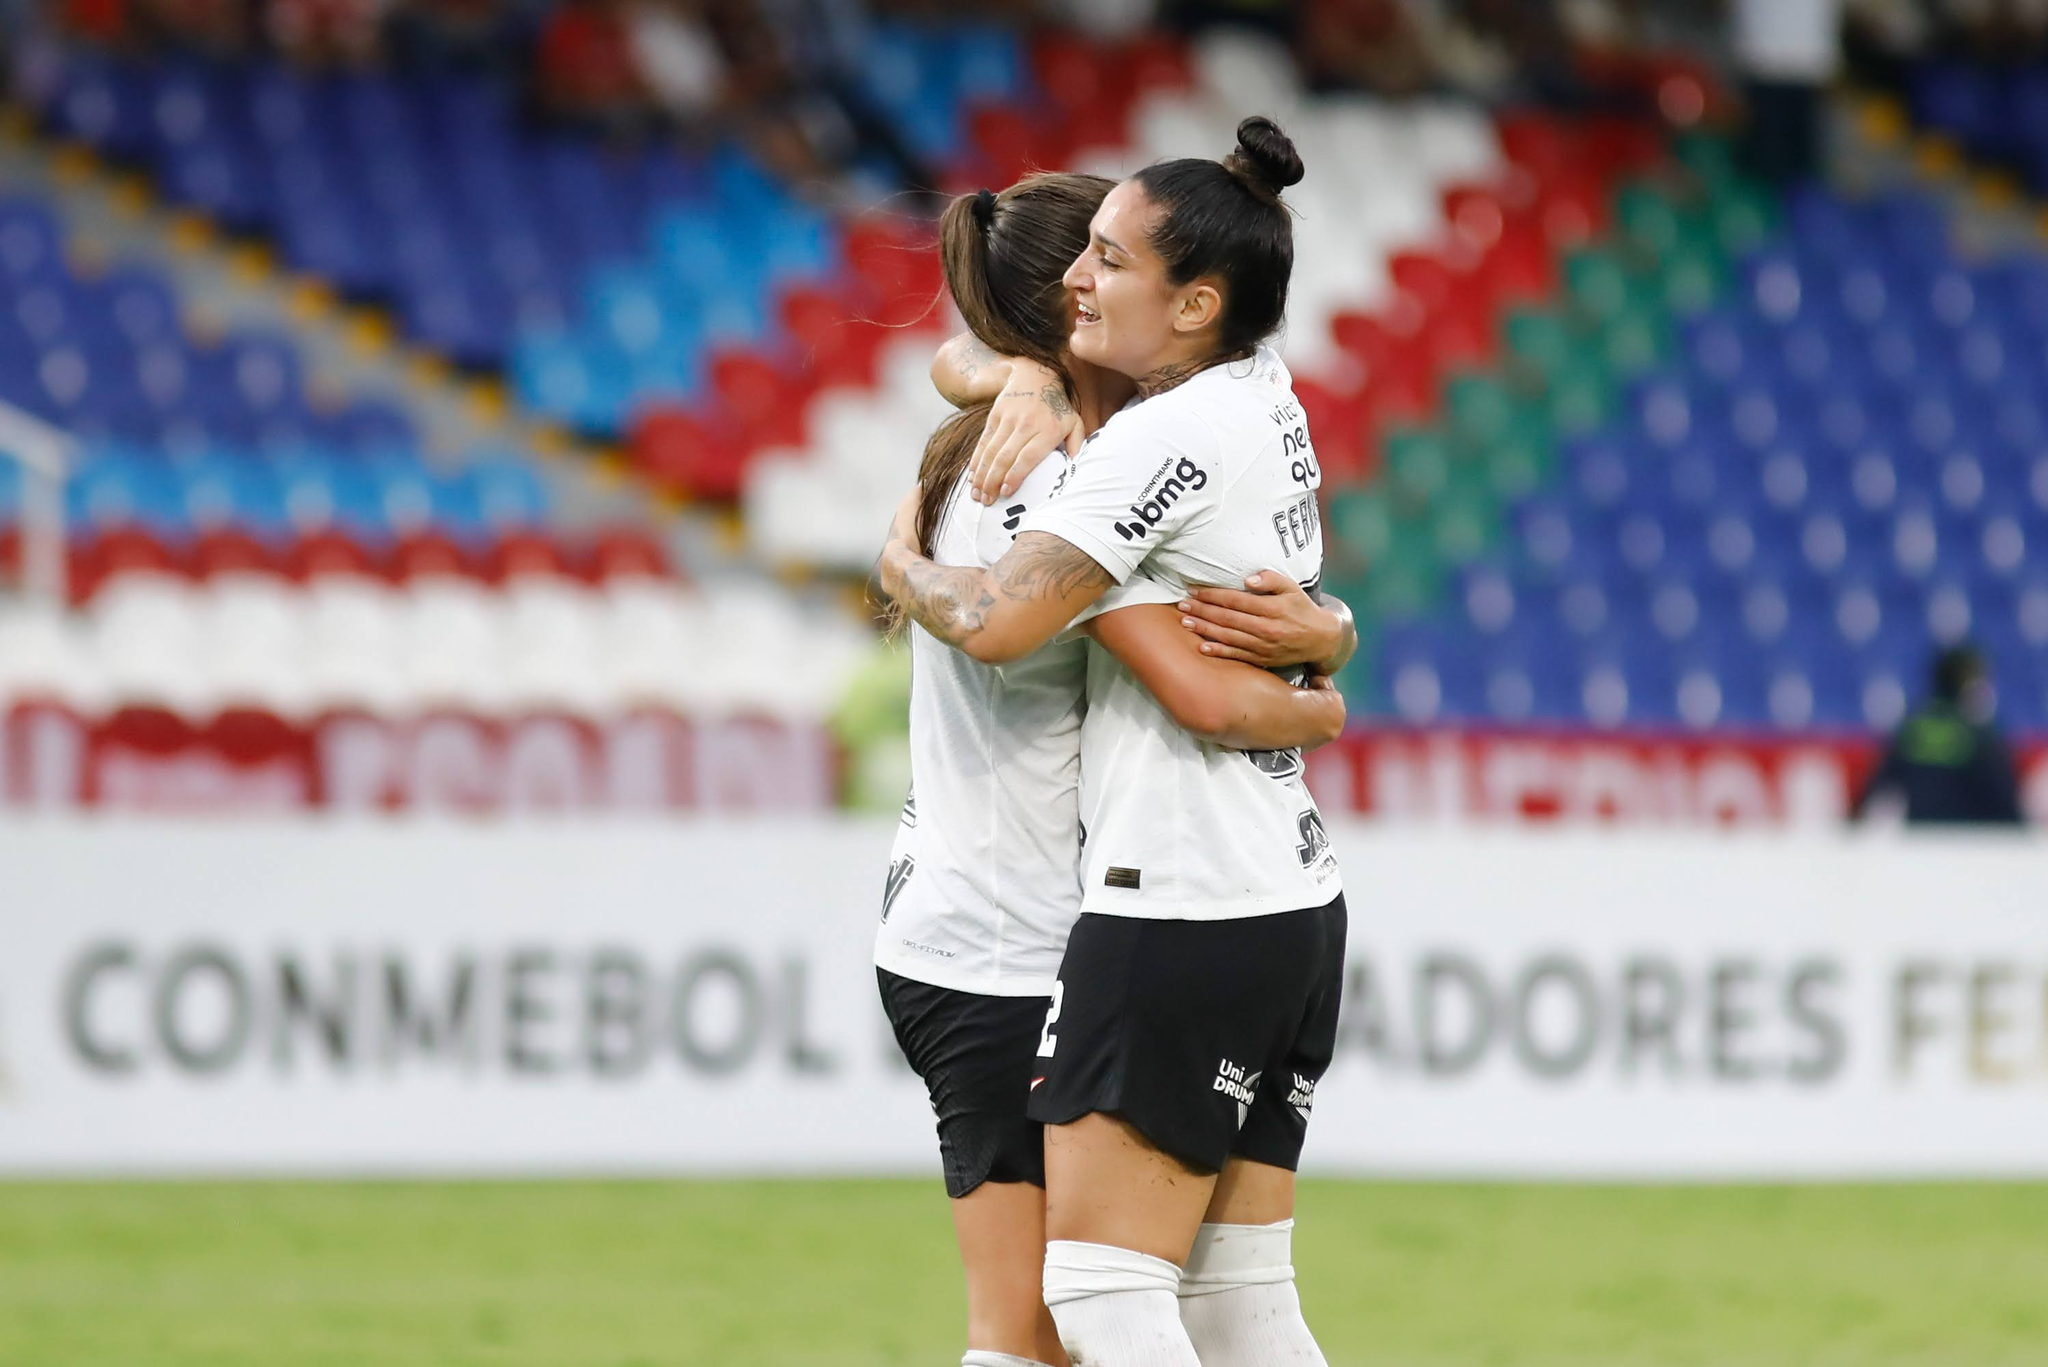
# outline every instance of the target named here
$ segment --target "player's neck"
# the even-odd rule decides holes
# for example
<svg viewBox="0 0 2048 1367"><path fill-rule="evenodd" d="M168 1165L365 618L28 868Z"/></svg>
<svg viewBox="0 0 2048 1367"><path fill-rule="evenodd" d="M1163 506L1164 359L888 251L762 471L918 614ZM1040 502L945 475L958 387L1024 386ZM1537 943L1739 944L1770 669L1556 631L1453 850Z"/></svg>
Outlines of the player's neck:
<svg viewBox="0 0 2048 1367"><path fill-rule="evenodd" d="M1076 410L1089 433L1096 431L1128 400L1132 391L1131 382L1125 377L1085 363L1071 366L1069 373L1073 387Z"/></svg>

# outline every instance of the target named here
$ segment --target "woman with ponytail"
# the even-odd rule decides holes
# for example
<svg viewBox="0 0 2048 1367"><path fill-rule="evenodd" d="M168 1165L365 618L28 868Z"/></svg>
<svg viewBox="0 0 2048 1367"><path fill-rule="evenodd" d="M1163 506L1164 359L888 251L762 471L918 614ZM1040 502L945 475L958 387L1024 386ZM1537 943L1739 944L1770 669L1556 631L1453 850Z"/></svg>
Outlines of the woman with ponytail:
<svg viewBox="0 0 2048 1367"><path fill-rule="evenodd" d="M1082 619L1092 632L1081 759L1082 911L1067 941L1036 1053L1028 1115L1046 1125L1046 1300L1068 1354L1087 1367L1242 1367L1323 1363L1293 1288L1294 1178L1317 1086L1334 1052L1347 920L1338 864L1294 749L1242 754L1183 727L1144 677L1129 635L1192 620L1192 595L1277 565L1313 589L1321 576L1320 471L1286 367L1264 342L1282 323L1293 260L1291 221L1280 194L1304 175L1293 145L1269 119L1242 122L1235 151L1222 161L1176 160L1151 166L1106 194L1064 279L1073 299L1068 355L1131 381L1137 399L1103 424L1053 496L1019 514L1008 549L987 566L924 556L912 496L900 510L877 569L885 592L929 635L986 666L1025 658ZM1255 630L1233 649L1278 666Z"/></svg>
<svg viewBox="0 0 2048 1367"><path fill-rule="evenodd" d="M1043 1128L1026 1114L1062 954L1081 905L1080 750L1090 652L1082 638L1046 642L999 665L972 659L913 627L912 786L888 869L875 954L882 1001L905 1056L926 1083L938 1121L941 1155L967 1282L969 1367L1065 1364L1057 1329L1041 1298L1045 1227ZM982 355L1004 354L1032 366L1070 417L1092 430L1130 399L1129 379L1073 359L1067 342L1075 301L1063 281L1113 183L1080 175L1037 175L999 193L958 197L941 217L941 254L949 287ZM1162 700L1164 715L1238 751L1287 752L1333 738L1343 726L1342 700L1326 686L1305 687L1245 664L1204 656L1175 614L1144 607L1114 616L1142 620L1110 628L1119 660ZM1005 556L1024 518L1041 511L1078 466L1062 455L1028 472L1009 498L992 507L974 501L964 472L990 407L980 402L948 420L929 439L905 526L937 563L979 570ZM1338 648L1344 622L1324 611L1305 630L1295 663L1319 659Z"/></svg>

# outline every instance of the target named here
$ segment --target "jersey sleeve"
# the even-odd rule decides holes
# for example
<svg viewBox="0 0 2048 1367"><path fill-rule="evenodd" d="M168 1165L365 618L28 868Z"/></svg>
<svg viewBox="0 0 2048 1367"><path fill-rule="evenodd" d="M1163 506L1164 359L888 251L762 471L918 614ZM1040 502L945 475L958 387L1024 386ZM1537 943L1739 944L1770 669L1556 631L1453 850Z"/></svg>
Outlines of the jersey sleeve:
<svg viewBox="0 0 2048 1367"><path fill-rule="evenodd" d="M1224 491L1212 437L1197 412L1174 413L1177 422L1155 419L1146 406L1118 416L1105 426L1071 470L1062 490L1024 518L1018 531L1037 531L1057 536L1088 554L1122 585L1147 556L1187 529L1207 521L1220 505Z"/></svg>
<svg viewBox="0 0 2048 1367"><path fill-rule="evenodd" d="M1126 607L1151 604L1176 605L1186 597L1185 592L1139 571L1122 584L1107 591L1074 618L1067 630L1072 631L1105 614Z"/></svg>
<svg viewBox="0 0 2048 1367"><path fill-rule="evenodd" d="M968 506L977 510L976 551L982 566L992 565L1001 559L1034 511L1043 507L1070 477L1071 464L1063 453L1056 452L1034 468L1012 496L993 506L983 506L969 501Z"/></svg>

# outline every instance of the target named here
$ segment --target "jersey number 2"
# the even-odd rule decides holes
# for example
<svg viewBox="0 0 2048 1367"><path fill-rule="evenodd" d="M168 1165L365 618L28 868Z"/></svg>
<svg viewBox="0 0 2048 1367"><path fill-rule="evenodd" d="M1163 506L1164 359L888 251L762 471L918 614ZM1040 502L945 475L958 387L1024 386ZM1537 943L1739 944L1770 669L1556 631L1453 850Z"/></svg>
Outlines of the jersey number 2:
<svg viewBox="0 0 2048 1367"><path fill-rule="evenodd" d="M1052 1028L1059 1020L1062 1007L1064 987L1063 981L1056 980L1054 986L1047 1015L1037 1050L1037 1057L1050 1058L1056 1054L1057 1037Z"/></svg>

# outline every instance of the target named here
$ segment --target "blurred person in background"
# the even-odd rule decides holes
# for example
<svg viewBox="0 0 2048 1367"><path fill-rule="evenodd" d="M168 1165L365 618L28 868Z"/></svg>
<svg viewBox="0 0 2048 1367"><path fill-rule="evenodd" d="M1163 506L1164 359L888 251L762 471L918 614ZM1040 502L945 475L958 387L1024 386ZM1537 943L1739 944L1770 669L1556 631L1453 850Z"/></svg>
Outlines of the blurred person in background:
<svg viewBox="0 0 2048 1367"><path fill-rule="evenodd" d="M264 35L276 53L300 65L310 67L347 67L367 64L379 55L379 39L387 10L398 7L389 0L268 0L261 11Z"/></svg>
<svg viewBox="0 0 2048 1367"><path fill-rule="evenodd" d="M384 48L395 60L428 70L456 67L471 69L504 69L517 51L516 36L523 22L532 22L524 7L501 0L402 0L391 7L385 22Z"/></svg>
<svg viewBox="0 0 2048 1367"><path fill-rule="evenodd" d="M717 37L705 15L706 6L695 0L638 0L627 10L626 23L630 48L647 94L668 121L687 135L694 137L711 134L713 117L725 105L731 93L727 63Z"/></svg>
<svg viewBox="0 0 2048 1367"><path fill-rule="evenodd" d="M1750 109L1744 153L1754 173L1781 186L1811 178L1821 169L1824 91L1840 70L1842 52L1842 0L1732 0L1733 48Z"/></svg>
<svg viewBox="0 0 2048 1367"><path fill-rule="evenodd" d="M541 112L561 124L618 137L644 132L650 123L651 102L635 56L627 0L571 0L550 12L539 31L534 50L532 76Z"/></svg>
<svg viewBox="0 0 2048 1367"><path fill-rule="evenodd" d="M1428 35L1408 0L1307 0L1299 9L1295 53L1314 91L1359 89L1393 97L1414 94L1434 86L1438 74L1429 49Z"/></svg>
<svg viewBox="0 0 2048 1367"><path fill-rule="evenodd" d="M1892 738L1878 767L1855 806L1858 820L1877 809L1902 805L1907 824L2023 824L2014 767L2004 742L1993 725L1993 692L1984 658L1966 644L1942 651L1933 665L1930 698L1904 722Z"/></svg>
<svg viewBox="0 0 2048 1367"><path fill-rule="evenodd" d="M713 6L713 20L724 32L728 57L761 118L762 155L791 178L813 182L847 175L867 161L887 165L895 188L919 192L934 213L943 205L935 192L940 179L863 87L863 67L868 16L858 0L722 0Z"/></svg>

